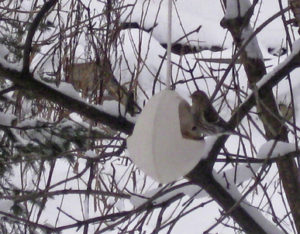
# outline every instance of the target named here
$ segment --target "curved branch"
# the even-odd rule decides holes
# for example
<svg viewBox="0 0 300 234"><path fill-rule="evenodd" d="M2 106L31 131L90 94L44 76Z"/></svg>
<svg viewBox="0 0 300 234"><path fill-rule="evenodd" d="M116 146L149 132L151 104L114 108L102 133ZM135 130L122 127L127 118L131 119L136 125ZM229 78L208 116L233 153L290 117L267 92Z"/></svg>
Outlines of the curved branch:
<svg viewBox="0 0 300 234"><path fill-rule="evenodd" d="M28 32L24 46L23 63L23 71L25 74L29 72L30 60L30 55L32 47L32 40L39 24L44 17L47 12L56 4L58 0L49 0L49 1L45 3L41 9L37 14L30 26L28 30Z"/></svg>

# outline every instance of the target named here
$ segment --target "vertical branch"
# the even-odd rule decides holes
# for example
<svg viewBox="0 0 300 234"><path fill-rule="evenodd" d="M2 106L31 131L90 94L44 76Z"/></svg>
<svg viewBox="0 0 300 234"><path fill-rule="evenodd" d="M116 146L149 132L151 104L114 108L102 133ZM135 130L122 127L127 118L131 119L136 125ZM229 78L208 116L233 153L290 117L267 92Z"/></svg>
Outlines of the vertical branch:
<svg viewBox="0 0 300 234"><path fill-rule="evenodd" d="M300 27L300 0L289 0L289 3L291 7L293 13L295 17L295 20L298 26L299 27ZM298 30L299 35L300 33L300 28Z"/></svg>
<svg viewBox="0 0 300 234"><path fill-rule="evenodd" d="M89 162L86 163L90 163L90 173L87 185L87 192L85 196L84 207L86 213L84 215L86 216L83 218L87 219L90 217L88 217L89 213L89 204L90 192L92 189L92 182L94 178L94 164ZM89 224L85 224L83 233L86 234L88 233Z"/></svg>

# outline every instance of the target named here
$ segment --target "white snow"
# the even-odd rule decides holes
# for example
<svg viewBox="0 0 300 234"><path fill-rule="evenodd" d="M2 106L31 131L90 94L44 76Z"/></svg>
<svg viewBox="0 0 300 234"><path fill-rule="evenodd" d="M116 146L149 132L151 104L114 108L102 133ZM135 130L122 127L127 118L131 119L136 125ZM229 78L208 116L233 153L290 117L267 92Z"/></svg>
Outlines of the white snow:
<svg viewBox="0 0 300 234"><path fill-rule="evenodd" d="M191 198L196 199L207 197L208 195L206 191L197 185L188 185L183 187L179 189L177 190L179 190L186 195Z"/></svg>
<svg viewBox="0 0 300 234"><path fill-rule="evenodd" d="M7 126L11 126L13 121L17 119L18 118L14 115L7 113L0 112L0 125Z"/></svg>
<svg viewBox="0 0 300 234"><path fill-rule="evenodd" d="M162 189L162 188L149 189L148 191L140 195L132 195L129 200L134 207L136 208L142 205L148 201L149 199L153 199L152 203L155 204L159 204L164 202L173 197L174 197L179 194L184 194L188 196L189 198L198 199L203 198L208 196L208 194L202 188L197 185L189 184L181 184L179 183L176 188L172 187L171 187L169 191L168 188ZM163 189L164 190L163 195L160 195L158 198L154 199L152 198L156 195L162 193Z"/></svg>
<svg viewBox="0 0 300 234"><path fill-rule="evenodd" d="M92 158L96 158L98 155L94 152L96 151L90 150L89 150L85 152L85 157Z"/></svg>
<svg viewBox="0 0 300 234"><path fill-rule="evenodd" d="M180 43L187 43L196 47L203 46L201 47L222 46L224 43L223 38L214 36L217 35L224 35L226 31L220 27L219 23L223 15L219 0L211 0L209 5L204 1L189 0L188 4L184 1L176 1L172 14L172 40L174 42L181 38ZM125 12L121 19L124 21L136 22L143 25L144 28L148 29L154 26L152 35L159 43L166 43L167 39L166 31L167 19L167 1L141 1L127 0L126 3L136 3L132 11L129 9ZM230 47L229 41L225 41L225 47ZM200 25L201 27L200 32L194 32ZM193 32L192 35L188 33ZM129 18L128 16L132 12Z"/></svg>
<svg viewBox="0 0 300 234"><path fill-rule="evenodd" d="M19 63L11 63L6 60L7 59L2 58L2 56L0 56L0 66L2 66L4 68L13 69L20 72L22 69L22 65L19 61Z"/></svg>
<svg viewBox="0 0 300 234"><path fill-rule="evenodd" d="M130 199L131 204L136 208L136 207L140 207L142 204L146 203L149 198L150 197L148 197L144 194L145 195L141 196L132 195Z"/></svg>
<svg viewBox="0 0 300 234"><path fill-rule="evenodd" d="M111 115L116 117L121 116L119 115L124 116L125 112L125 107L117 102L118 101L105 101L101 106L99 105L91 104L86 101L88 100L83 99L80 95L74 88L71 84L62 81L58 88L55 85L47 83L35 77L39 82L41 82L55 90L78 101L85 103L87 106L91 106L97 109L102 112L104 112ZM128 121L135 122L136 117L135 116L131 116L127 113L126 117Z"/></svg>
<svg viewBox="0 0 300 234"><path fill-rule="evenodd" d="M57 90L64 94L69 96L77 100L83 101L81 100L83 100L80 96L79 94L70 83L63 82L62 81L57 89ZM56 86L52 85L50 86L54 87Z"/></svg>
<svg viewBox="0 0 300 234"><path fill-rule="evenodd" d="M11 213L11 209L13 205L13 202L10 200L0 200L0 211L8 213ZM0 218L3 217L2 213L1 215L0 213Z"/></svg>
<svg viewBox="0 0 300 234"><path fill-rule="evenodd" d="M2 58L2 59L6 57L9 53L9 50L6 48L7 47L2 44L0 44L0 58Z"/></svg>
<svg viewBox="0 0 300 234"><path fill-rule="evenodd" d="M233 168L229 169L228 169L223 172L222 173L226 179L226 180L232 184L237 184L237 185L241 183L254 177L256 173L259 169L261 166L261 164L255 163L254 164L246 165L239 165Z"/></svg>
<svg viewBox="0 0 300 234"><path fill-rule="evenodd" d="M293 143L281 142L283 141L270 140L261 146L258 152L257 157L260 158L273 158L283 156L289 153L296 151L297 149L296 145Z"/></svg>
<svg viewBox="0 0 300 234"><path fill-rule="evenodd" d="M284 67L293 59L297 56L300 56L300 39L298 39L298 40L294 42L293 47L292 53L288 56L286 57L284 61L279 64L270 72L269 72L265 75L264 75L262 79L256 83L257 87L259 88L262 86L274 76L274 74L275 74Z"/></svg>
<svg viewBox="0 0 300 234"><path fill-rule="evenodd" d="M236 167L223 171L222 173L226 178L227 181L233 184L239 184L254 177L255 175L261 167L263 163L264 162L260 163L250 163L246 165L241 164L236 166ZM294 143L289 143L280 141L270 140L262 145L259 150L256 156L256 158L261 159L273 158L283 156L291 152L292 152L296 151L297 147Z"/></svg>
<svg viewBox="0 0 300 234"><path fill-rule="evenodd" d="M208 156L211 150L215 143L218 139L221 136L219 135L213 135L205 137L205 147L202 152L203 156L203 159L206 159Z"/></svg>
<svg viewBox="0 0 300 234"><path fill-rule="evenodd" d="M104 101L102 105L92 105L96 108L101 111L117 117L121 115L122 116L124 116L125 114L125 107L121 104L114 100L112 101ZM126 119L131 122L135 123L138 116L139 115L133 116L129 115L128 111L126 114L126 118Z"/></svg>
<svg viewBox="0 0 300 234"><path fill-rule="evenodd" d="M124 203L127 202L123 199L119 199L119 201L118 199L116 203L115 201L114 207L118 209L118 211L125 211L125 209L127 205L127 204Z"/></svg>
<svg viewBox="0 0 300 234"><path fill-rule="evenodd" d="M276 227L274 223L272 223L264 217L260 211L254 207L250 205L246 199L244 199L240 204L256 222L268 233L276 234L285 233ZM217 181L219 183L227 190L236 201L240 201L242 197L242 195L238 190L234 184L230 184L230 186L228 186L227 182L222 176L218 174L214 171L213 173L214 177Z"/></svg>
<svg viewBox="0 0 300 234"><path fill-rule="evenodd" d="M170 192L162 192L166 189L162 188L155 188L157 189L152 189L147 191L147 192L140 196L134 195L131 196L130 201L134 207L138 207L142 205L147 202L148 202L148 200L158 195L159 194L164 193L156 199L153 199L152 202L154 204L159 204L164 202L180 193L182 191L174 190Z"/></svg>

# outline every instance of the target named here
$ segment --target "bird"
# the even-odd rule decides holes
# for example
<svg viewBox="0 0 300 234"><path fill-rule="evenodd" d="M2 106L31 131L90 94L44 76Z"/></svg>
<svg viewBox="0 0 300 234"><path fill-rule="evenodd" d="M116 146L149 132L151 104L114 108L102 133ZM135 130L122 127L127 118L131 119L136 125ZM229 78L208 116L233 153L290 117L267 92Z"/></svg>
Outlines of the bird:
<svg viewBox="0 0 300 234"><path fill-rule="evenodd" d="M203 132L201 130L195 123L194 118L191 111L191 107L189 103L185 100L181 100L181 101L179 104L179 115L180 127L181 133L183 138L195 140L203 140L204 138Z"/></svg>
<svg viewBox="0 0 300 234"><path fill-rule="evenodd" d="M193 115L194 124L199 131L200 131L205 135L213 135L228 134L232 134L233 132L227 126L225 121L220 118L218 113L212 105L206 93L200 90L196 90L191 96L192 102L191 111L192 117Z"/></svg>

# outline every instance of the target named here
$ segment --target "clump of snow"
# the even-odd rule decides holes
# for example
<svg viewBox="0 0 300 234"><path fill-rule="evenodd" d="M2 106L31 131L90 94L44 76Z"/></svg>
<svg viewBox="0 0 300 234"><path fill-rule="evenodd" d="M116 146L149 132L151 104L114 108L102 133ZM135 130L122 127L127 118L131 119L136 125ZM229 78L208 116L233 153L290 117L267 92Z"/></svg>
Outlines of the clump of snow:
<svg viewBox="0 0 300 234"><path fill-rule="evenodd" d="M208 157L209 153L220 136L219 134L215 134L217 135L213 135L205 137L205 147L202 152L202 159L206 159Z"/></svg>
<svg viewBox="0 0 300 234"><path fill-rule="evenodd" d="M142 205L146 202L149 202L149 198L152 198L161 193L165 193L163 195L159 196L155 199L153 199L152 204L156 205L164 202L168 200L173 197L174 197L180 193L182 193L182 191L175 189L168 192L163 192L163 189L161 188L157 188L155 189L151 189L141 196L133 195L131 196L130 201L134 207L138 207Z"/></svg>
<svg viewBox="0 0 300 234"><path fill-rule="evenodd" d="M160 188L150 189L142 195L132 195L129 200L134 207L138 207L145 203L146 202L148 202L149 198L151 198L162 191L162 190L161 186ZM161 196L161 199L164 199L163 196Z"/></svg>
<svg viewBox="0 0 300 234"><path fill-rule="evenodd" d="M96 158L97 156L97 155L94 151L90 150L89 150L85 152L85 157L92 158Z"/></svg>
<svg viewBox="0 0 300 234"><path fill-rule="evenodd" d="M7 126L11 126L12 122L15 120L16 120L17 117L14 115L7 113L0 112L0 125Z"/></svg>
<svg viewBox="0 0 300 234"><path fill-rule="evenodd" d="M19 62L13 61L15 60L11 58L12 53L9 50L5 45L0 43L0 66L3 66L4 68L13 69L21 72L22 64L19 60ZM14 57L13 55L12 57Z"/></svg>
<svg viewBox="0 0 300 234"><path fill-rule="evenodd" d="M152 201L153 204L159 204L164 202L173 197L177 196L178 194L182 194L186 195L191 198L195 199L207 197L208 195L205 191L197 185L192 184L188 184L183 186L179 185L178 188L173 188L172 187L170 191L165 191L162 195ZM161 192L162 190L161 188L157 188L155 189L151 189L142 195L133 195L131 196L129 201L134 207L138 207L147 202L157 194Z"/></svg>
<svg viewBox="0 0 300 234"><path fill-rule="evenodd" d="M296 145L292 143L282 142L283 141L270 140L261 146L258 152L257 157L260 158L273 158L283 156L291 152L293 152L297 149Z"/></svg>
<svg viewBox="0 0 300 234"><path fill-rule="evenodd" d="M279 234L284 233L284 232L278 229L275 225L265 218L259 210L249 204L245 198L240 204L243 209L264 229L266 233L274 233ZM237 202L241 199L242 199L242 194L240 193L235 185L228 186L228 181L214 171L213 170L213 175L217 182L221 184L223 188L227 190L230 194Z"/></svg>
<svg viewBox="0 0 300 234"><path fill-rule="evenodd" d="M14 201L8 200L0 200L0 211L8 213L10 213L10 211L14 203L12 202ZM2 213L1 215L0 213L0 218L3 217Z"/></svg>
<svg viewBox="0 0 300 234"><path fill-rule="evenodd" d="M117 202L114 203L114 207L117 209L119 210L117 211L125 211L126 206L125 206L124 202L125 204L125 200L123 199L118 199Z"/></svg>
<svg viewBox="0 0 300 234"><path fill-rule="evenodd" d="M219 1L215 1L212 3L208 4L204 1L190 0L188 5L185 1L175 1L172 13L172 42L178 41L181 38L180 43L187 44L197 47L201 47L210 48L212 45L221 47L224 45L224 41L222 37L217 37L214 35L224 35L226 31L219 26L219 23L223 15L221 7L215 7L220 5ZM127 0L126 2L134 3L134 8L128 8L126 12L122 15L121 20L125 22L133 22L137 23L146 29L153 28L152 33L153 37L160 43L166 43L167 41L166 29L167 21L167 1L150 1L152 2ZM225 48L230 46L229 40L225 40ZM195 31L200 25L201 27L200 31Z"/></svg>
<svg viewBox="0 0 300 234"><path fill-rule="evenodd" d="M135 207L139 207L140 206L146 202L148 201L148 197L140 196L132 195L130 199L131 204Z"/></svg>
<svg viewBox="0 0 300 234"><path fill-rule="evenodd" d="M70 84L65 82L61 82L58 88L59 91L73 98L78 100L82 100L81 97L80 97L78 92L74 89L73 85Z"/></svg>
<svg viewBox="0 0 300 234"><path fill-rule="evenodd" d="M249 0L227 0L226 3L227 4L225 16L226 19L233 19L239 17L243 17L251 6L251 4Z"/></svg>
<svg viewBox="0 0 300 234"><path fill-rule="evenodd" d="M293 47L292 53L288 56L286 57L284 61L279 64L270 72L269 72L265 75L263 77L260 81L257 82L257 87L259 88L265 84L267 82L279 71L295 58L296 56L300 56L300 39L298 39L298 40L294 42Z"/></svg>
<svg viewBox="0 0 300 234"><path fill-rule="evenodd" d="M257 158L261 159L278 157L286 155L287 153L294 152L296 149L296 145L291 143L288 143L280 141L270 140L261 146L258 152L257 157ZM223 176L225 177L228 182L238 184L247 180L251 178L257 173L259 169L262 165L262 163L252 163L252 164L244 166L245 165L239 165L236 167L227 170L223 172Z"/></svg>
<svg viewBox="0 0 300 234"><path fill-rule="evenodd" d="M162 74L166 74L163 71L166 70L166 63L162 61L161 57L165 54L165 49L147 33L143 31L135 29L129 30L122 30L120 37L123 38L118 50L118 61L113 61L121 64L115 68L114 75L121 85L127 85L133 82L138 82L137 95L137 103L142 107L145 101L149 99L152 95L152 90L154 89L156 93L165 88L165 77L163 76L156 77L157 72L160 65L162 63ZM154 88L153 86L157 78L159 79ZM152 48L149 51L148 48Z"/></svg>
<svg viewBox="0 0 300 234"><path fill-rule="evenodd" d="M234 167L223 172L223 175L229 183L234 184L234 183L239 184L254 177L255 173L258 172L258 171L261 166L261 164L259 163L254 163L256 164L251 164L246 166L244 165L239 165L236 167Z"/></svg>
<svg viewBox="0 0 300 234"><path fill-rule="evenodd" d="M73 121L81 124L84 123L82 117L78 114L74 112L69 114L69 118ZM87 127L89 127L88 124Z"/></svg>
<svg viewBox="0 0 300 234"><path fill-rule="evenodd" d="M208 195L206 191L197 185L191 184L190 185L184 186L178 189L177 190L178 193L182 192L183 193L189 197L195 199L207 197Z"/></svg>
<svg viewBox="0 0 300 234"><path fill-rule="evenodd" d="M121 115L121 116L125 116L125 107L118 102L116 101L105 101L101 106L99 105L91 104L81 97L71 84L65 82L61 82L58 88L54 84L50 84L41 80L40 79L35 77L38 81L43 83L53 89L76 100L84 103L88 106L90 106L97 109L102 112L106 112L106 113L117 117ZM135 117L130 116L127 112L127 116L126 117L128 121L135 122Z"/></svg>
<svg viewBox="0 0 300 234"><path fill-rule="evenodd" d="M136 122L137 116L130 116L128 112L126 112L126 108L118 102L114 100L105 100L101 106L96 105L92 105L95 107L101 111L102 111L117 117L118 116L125 116L126 113L126 119L134 123Z"/></svg>
<svg viewBox="0 0 300 234"><path fill-rule="evenodd" d="M165 189L165 192L161 187L159 188L151 189L142 195L132 195L129 200L134 207L138 207L147 202L152 198L153 200L152 203L155 204L159 204L164 202L177 195L182 194L186 195L191 198L195 199L207 197L208 195L205 190L204 190L200 187L198 185L190 184L178 184L180 185L176 185L168 190L169 189ZM159 195L157 198L153 199L153 197L157 196L155 195ZM158 194L161 193L161 195Z"/></svg>
<svg viewBox="0 0 300 234"><path fill-rule="evenodd" d="M0 58L4 58L9 54L9 50L6 48L7 47L1 44L0 45Z"/></svg>

